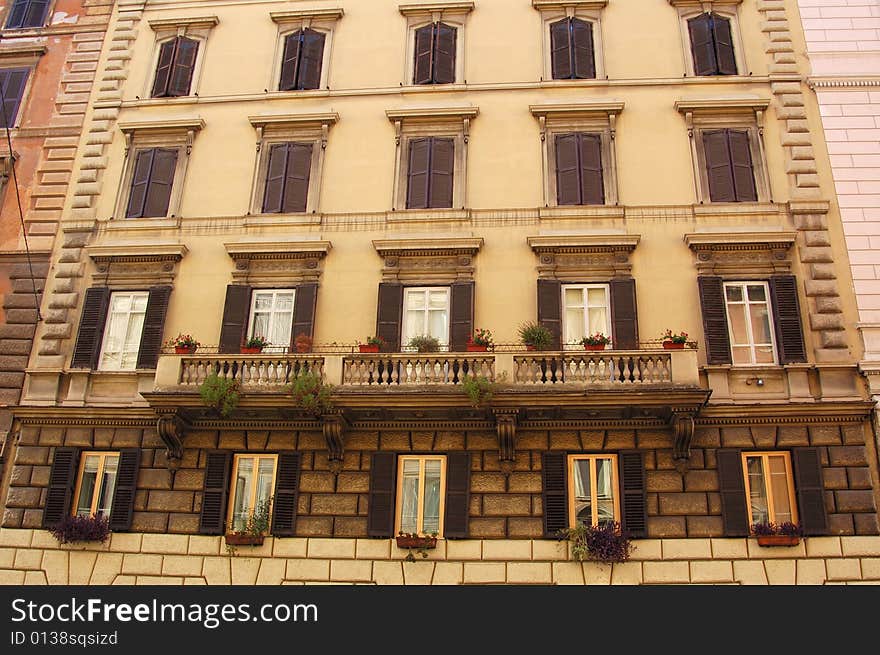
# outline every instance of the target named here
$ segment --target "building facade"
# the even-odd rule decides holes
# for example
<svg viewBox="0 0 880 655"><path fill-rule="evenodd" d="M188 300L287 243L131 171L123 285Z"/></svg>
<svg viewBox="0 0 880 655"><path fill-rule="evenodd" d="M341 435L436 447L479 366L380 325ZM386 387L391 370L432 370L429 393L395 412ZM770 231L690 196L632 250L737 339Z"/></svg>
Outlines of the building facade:
<svg viewBox="0 0 880 655"><path fill-rule="evenodd" d="M418 3L372 2L155 3L119 1L98 63L102 82L92 95L52 270L16 420L17 440L0 536L6 581L64 583L656 583L814 584L880 580L873 404L857 367L862 355L846 245L817 103L806 85L803 33L795 0L690 1L486 0ZM630 560L609 566L575 561L558 532L579 523L619 523L636 545ZM106 543L59 545L47 530L67 516L107 515L112 535ZM799 522L806 537L787 549L758 546L749 526L765 522ZM251 522L267 506L267 536L259 546L230 546L226 535ZM437 546L412 563L393 538L400 533L438 534ZM194 352L175 351L174 334L200 341ZM471 337L489 329L495 346L481 352ZM362 352L370 335L380 352ZM520 339L527 327L537 348Z"/></svg>

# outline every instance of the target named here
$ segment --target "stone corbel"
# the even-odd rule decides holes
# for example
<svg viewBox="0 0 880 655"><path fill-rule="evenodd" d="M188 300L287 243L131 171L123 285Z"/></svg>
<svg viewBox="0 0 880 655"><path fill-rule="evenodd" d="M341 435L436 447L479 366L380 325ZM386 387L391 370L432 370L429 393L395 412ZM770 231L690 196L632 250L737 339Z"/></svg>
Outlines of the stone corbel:
<svg viewBox="0 0 880 655"><path fill-rule="evenodd" d="M191 153L193 143L195 134L195 130L189 129L187 132L186 140L185 142L186 154L188 157Z"/></svg>
<svg viewBox="0 0 880 655"><path fill-rule="evenodd" d="M673 461L675 466L679 473L683 474L687 471L690 455L690 447L694 432L694 411L679 411L673 410L670 420L670 426L673 431Z"/></svg>
<svg viewBox="0 0 880 655"><path fill-rule="evenodd" d="M542 142L546 141L546 115L542 115L538 117L540 133L540 138Z"/></svg>
<svg viewBox="0 0 880 655"><path fill-rule="evenodd" d="M131 149L132 139L132 131L123 131L124 141L124 157L127 158Z"/></svg>
<svg viewBox="0 0 880 655"><path fill-rule="evenodd" d="M612 113L608 115L609 120L610 138L614 142L616 135L616 123L617 113Z"/></svg>
<svg viewBox="0 0 880 655"><path fill-rule="evenodd" d="M328 451L328 457L330 469L334 474L338 474L342 467L343 456L344 452L344 439L345 433L349 426L348 421L340 411L321 415L322 429Z"/></svg>
<svg viewBox="0 0 880 655"><path fill-rule="evenodd" d="M518 410L514 409L495 409L494 413L496 421L496 428L499 446L499 458L503 472L508 475L512 471L515 460L515 448Z"/></svg>
<svg viewBox="0 0 880 655"><path fill-rule="evenodd" d="M393 122L395 131L395 144L399 147L401 142L402 122L401 120L396 120Z"/></svg>
<svg viewBox="0 0 880 655"><path fill-rule="evenodd" d="M321 149L325 150L327 146L329 131L329 126L326 122L321 124Z"/></svg>
<svg viewBox="0 0 880 655"><path fill-rule="evenodd" d="M256 144L256 151L258 154L261 152L263 136L264 126L260 125L255 128L257 137Z"/></svg>
<svg viewBox="0 0 880 655"><path fill-rule="evenodd" d="M470 118L465 117L463 120L463 139L465 144L469 143L469 136Z"/></svg>
<svg viewBox="0 0 880 655"><path fill-rule="evenodd" d="M157 422L157 431L166 448L167 465L170 471L179 467L182 456L182 442L186 432L190 427L188 423L179 413L175 411L176 412L164 413L159 416Z"/></svg>

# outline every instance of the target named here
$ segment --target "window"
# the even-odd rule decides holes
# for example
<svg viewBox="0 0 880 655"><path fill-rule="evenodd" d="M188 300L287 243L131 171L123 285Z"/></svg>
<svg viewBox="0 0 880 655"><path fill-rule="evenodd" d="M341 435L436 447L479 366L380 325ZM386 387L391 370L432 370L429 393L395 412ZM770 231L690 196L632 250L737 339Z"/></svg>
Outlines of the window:
<svg viewBox="0 0 880 655"><path fill-rule="evenodd" d="M2 116L0 116L2 127L11 128L18 125L18 114L27 83L30 70L29 68L9 68L0 70L0 92L2 92Z"/></svg>
<svg viewBox="0 0 880 655"><path fill-rule="evenodd" d="M450 289L446 287L420 287L405 289L404 298L404 324L401 344L405 347L413 337L425 335L437 338L442 348L449 345L449 321Z"/></svg>
<svg viewBox="0 0 880 655"><path fill-rule="evenodd" d="M232 531L243 531L256 508L266 504L270 505L269 515L271 516L271 505L275 488L276 470L279 456L273 454L259 455L246 455L236 454L233 461L233 475L231 493L231 501L229 505L227 523Z"/></svg>
<svg viewBox="0 0 880 655"><path fill-rule="evenodd" d="M443 520L446 490L446 456L399 456L398 461L398 473L397 506L395 534L399 532L442 535L444 526Z"/></svg>
<svg viewBox="0 0 880 655"><path fill-rule="evenodd" d="M99 368L103 370L133 370L136 365L148 299L148 292L118 292L111 294L109 310L100 357Z"/></svg>
<svg viewBox="0 0 880 655"><path fill-rule="evenodd" d="M399 10L407 19L407 65L403 85L426 85L459 83L466 82L464 59L465 19L474 6L474 2L458 2L452 3L432 2L426 3L400 5Z"/></svg>
<svg viewBox="0 0 880 655"><path fill-rule="evenodd" d="M557 205L571 205L604 204L604 187L603 180L601 135L585 133L556 134L554 140L556 179L556 191Z"/></svg>
<svg viewBox="0 0 880 655"><path fill-rule="evenodd" d="M749 135L747 130L722 129L702 131L703 150L706 161L706 169L710 198L714 202L757 202L757 193L749 142Z"/></svg>
<svg viewBox="0 0 880 655"><path fill-rule="evenodd" d="M457 31L455 27L438 22L423 26L415 30L415 43L413 84L447 84L455 82L456 37Z"/></svg>
<svg viewBox="0 0 880 655"><path fill-rule="evenodd" d="M578 523L597 526L610 522L620 522L617 471L617 457L613 455L570 455L568 459L569 477L569 525L574 526Z"/></svg>
<svg viewBox="0 0 880 655"><path fill-rule="evenodd" d="M34 28L44 26L49 7L50 0L14 0L11 7L6 24L6 29Z"/></svg>
<svg viewBox="0 0 880 655"><path fill-rule="evenodd" d="M326 35L312 29L300 29L284 37L284 44L281 67L279 89L283 91L316 89L320 88L325 43Z"/></svg>
<svg viewBox="0 0 880 655"><path fill-rule="evenodd" d="M590 285L563 285L562 289L564 304L564 320L563 333L564 345L568 347L578 345L582 337L600 332L610 338L612 333L610 304L609 299L609 286L604 284L592 284Z"/></svg>
<svg viewBox="0 0 880 655"><path fill-rule="evenodd" d="M407 188L407 209L441 208L452 208L453 198L454 160L454 142L452 138L428 137L409 140Z"/></svg>
<svg viewBox="0 0 880 655"><path fill-rule="evenodd" d="M132 218L165 217L168 213L177 162L178 153L177 149L155 148L141 149L136 153L134 169L125 217Z"/></svg>
<svg viewBox="0 0 880 655"><path fill-rule="evenodd" d="M189 95L199 46L198 41L184 37L176 37L161 44L159 54L159 58L151 95L155 97L172 97Z"/></svg>
<svg viewBox="0 0 880 655"><path fill-rule="evenodd" d="M94 515L109 517L115 490L120 456L119 452L87 452L82 454L74 497L76 502L71 509L73 515L89 517Z"/></svg>
<svg viewBox="0 0 880 655"><path fill-rule="evenodd" d="M552 79L590 79L596 77L596 72L594 52L593 27L592 23L578 18L569 17L550 25Z"/></svg>
<svg viewBox="0 0 880 655"><path fill-rule="evenodd" d="M248 337L263 336L269 341L269 345L263 349L268 352L275 351L284 352L290 344L294 310L295 289L286 289L282 290L253 290L248 333Z"/></svg>
<svg viewBox="0 0 880 655"><path fill-rule="evenodd" d="M773 324L770 312L769 289L766 282L724 282L725 303L733 364L772 364L776 362L776 357L773 336Z"/></svg>
<svg viewBox="0 0 880 655"><path fill-rule="evenodd" d="M730 19L712 12L708 12L687 20L694 70L694 74L698 76L713 75L737 75L737 70L733 44L733 39Z"/></svg>
<svg viewBox="0 0 880 655"><path fill-rule="evenodd" d="M309 143L286 143L271 144L262 205L262 213L292 213L306 211L313 146Z"/></svg>
<svg viewBox="0 0 880 655"><path fill-rule="evenodd" d="M746 495L748 501L749 525L756 523L779 523L788 522L797 523L798 519L795 499L791 461L788 452L742 452L742 458Z"/></svg>

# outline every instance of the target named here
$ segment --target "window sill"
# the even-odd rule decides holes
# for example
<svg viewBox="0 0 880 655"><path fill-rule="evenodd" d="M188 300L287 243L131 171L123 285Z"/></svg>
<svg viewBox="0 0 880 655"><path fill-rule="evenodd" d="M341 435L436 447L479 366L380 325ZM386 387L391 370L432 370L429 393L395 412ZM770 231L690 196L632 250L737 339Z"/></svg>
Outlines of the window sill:
<svg viewBox="0 0 880 655"><path fill-rule="evenodd" d="M466 221L471 219L471 211L467 209L439 208L437 209L407 209L393 210L386 213L386 220L390 222L395 222L440 221L444 220L453 221Z"/></svg>
<svg viewBox="0 0 880 655"><path fill-rule="evenodd" d="M545 207L539 209L539 219L575 219L592 218L603 219L623 219L625 215L625 210L623 206L615 205L565 205L561 206Z"/></svg>
<svg viewBox="0 0 880 655"><path fill-rule="evenodd" d="M112 231L176 229L180 227L180 217L159 217L155 218L114 218L107 222L107 229Z"/></svg>
<svg viewBox="0 0 880 655"><path fill-rule="evenodd" d="M785 212L785 206L779 203L765 202L715 202L707 201L703 203L695 203L693 207L694 215L698 218L702 216L720 218L730 217L757 216L771 218L783 216Z"/></svg>
<svg viewBox="0 0 880 655"><path fill-rule="evenodd" d="M315 212L307 213L306 212L285 214L280 213L262 214L251 214L244 217L242 224L246 226L254 225L263 226L317 225L320 225L322 221L322 214Z"/></svg>

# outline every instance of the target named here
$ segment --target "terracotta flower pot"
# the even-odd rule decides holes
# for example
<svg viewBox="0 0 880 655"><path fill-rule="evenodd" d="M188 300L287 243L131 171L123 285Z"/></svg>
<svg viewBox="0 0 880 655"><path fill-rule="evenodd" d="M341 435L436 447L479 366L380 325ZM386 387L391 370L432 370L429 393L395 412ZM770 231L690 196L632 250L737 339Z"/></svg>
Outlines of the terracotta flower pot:
<svg viewBox="0 0 880 655"><path fill-rule="evenodd" d="M798 545L800 537L794 535L757 535L757 541L760 546L793 546Z"/></svg>
<svg viewBox="0 0 880 655"><path fill-rule="evenodd" d="M526 344L525 347L527 351L533 351L537 350L536 346L531 344Z"/></svg>
<svg viewBox="0 0 880 655"><path fill-rule="evenodd" d="M378 353L380 347L376 344L359 344L359 353Z"/></svg>
<svg viewBox="0 0 880 655"><path fill-rule="evenodd" d="M186 354L192 354L196 352L198 346L175 346L175 354L181 355Z"/></svg>
<svg viewBox="0 0 880 655"><path fill-rule="evenodd" d="M246 347L244 345L241 349L241 354L258 354L262 352L262 347Z"/></svg>
<svg viewBox="0 0 880 655"><path fill-rule="evenodd" d="M263 545L265 536L261 535L254 535L235 533L229 533L225 535L225 541L227 545L241 546L246 545Z"/></svg>
<svg viewBox="0 0 880 655"><path fill-rule="evenodd" d="M605 349L606 344L584 344L585 350L592 351L600 351Z"/></svg>
<svg viewBox="0 0 880 655"><path fill-rule="evenodd" d="M683 342L663 341L663 349L683 349L686 344Z"/></svg>
<svg viewBox="0 0 880 655"><path fill-rule="evenodd" d="M479 344L471 343L466 343L466 352L488 352L488 346Z"/></svg>
<svg viewBox="0 0 880 655"><path fill-rule="evenodd" d="M396 535L396 541L398 548L435 548L437 543L437 537L421 536L414 537L402 535Z"/></svg>

